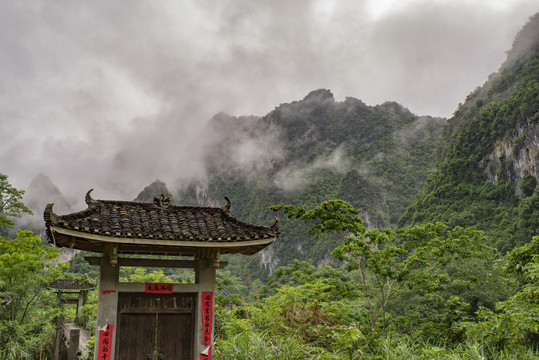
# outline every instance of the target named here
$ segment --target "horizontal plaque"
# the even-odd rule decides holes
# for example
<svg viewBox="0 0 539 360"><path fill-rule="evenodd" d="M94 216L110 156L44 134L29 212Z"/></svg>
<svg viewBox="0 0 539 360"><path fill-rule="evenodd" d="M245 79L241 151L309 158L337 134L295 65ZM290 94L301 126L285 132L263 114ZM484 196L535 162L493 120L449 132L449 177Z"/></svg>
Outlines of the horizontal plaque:
<svg viewBox="0 0 539 360"><path fill-rule="evenodd" d="M145 283L145 292L148 293L166 294L170 294L173 293L174 285L173 283Z"/></svg>

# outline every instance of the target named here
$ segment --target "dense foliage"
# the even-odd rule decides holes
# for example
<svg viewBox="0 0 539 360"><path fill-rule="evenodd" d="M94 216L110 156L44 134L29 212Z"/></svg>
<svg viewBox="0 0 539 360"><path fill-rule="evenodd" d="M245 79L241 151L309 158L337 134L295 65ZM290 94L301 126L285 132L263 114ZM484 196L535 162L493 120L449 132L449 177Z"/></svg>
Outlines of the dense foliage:
<svg viewBox="0 0 539 360"><path fill-rule="evenodd" d="M7 175L0 173L0 234L6 234L6 230L13 228L14 223L10 218L16 217L20 218L22 214L26 213L31 214L31 210L22 202L23 190L19 190L10 184L7 179L8 179Z"/></svg>
<svg viewBox="0 0 539 360"><path fill-rule="evenodd" d="M0 237L0 360L42 360L53 359L56 336L57 317L74 317L75 308L61 302L60 297L56 291L49 289L48 285L61 278L69 278L82 282L94 282L85 275L77 277L66 272L66 264L58 264L58 248L44 245L41 239L30 231L17 229L15 233L11 231ZM22 201L23 191L15 189L7 180L7 176L0 174L2 190L0 197L4 202L0 214L0 229L11 228L14 224L8 217L13 218L30 211ZM77 319L81 321L88 314L90 321L95 320L96 304L96 297L94 292L87 297L87 304L81 310L82 316Z"/></svg>
<svg viewBox="0 0 539 360"><path fill-rule="evenodd" d="M538 238L528 246L516 249L501 262L496 251L485 244L487 240L482 232L472 228L450 228L440 223L420 225L395 231L388 229L366 229L360 216L361 211L340 200L325 201L311 210L301 207L280 205L272 207L309 224L309 235L316 236L329 232L339 236L343 241L331 253L344 267L325 267L317 270L310 261L297 261L277 269L260 291L258 300L251 303L239 303L230 297L218 297L216 359L353 359L380 358L456 359L483 358L504 359L519 355L520 359L535 358L534 349L538 344L537 318L539 307L537 303L535 266Z"/></svg>
<svg viewBox="0 0 539 360"><path fill-rule="evenodd" d="M41 240L29 231L19 230L15 238L0 237L0 298L2 302L0 316L0 359L51 359L54 347L55 331L55 317L61 314L56 302L56 295L45 286L57 277L60 271L53 261L57 255L57 248L41 247Z"/></svg>

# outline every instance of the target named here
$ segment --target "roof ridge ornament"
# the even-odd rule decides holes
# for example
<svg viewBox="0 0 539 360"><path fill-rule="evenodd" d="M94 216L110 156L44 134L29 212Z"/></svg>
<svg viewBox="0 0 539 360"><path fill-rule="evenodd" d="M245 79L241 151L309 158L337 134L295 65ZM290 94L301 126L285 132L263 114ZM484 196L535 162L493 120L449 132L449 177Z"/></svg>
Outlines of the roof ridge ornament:
<svg viewBox="0 0 539 360"><path fill-rule="evenodd" d="M221 208L226 212L230 212L231 204L231 202L229 198L225 196L226 197L224 197L227 202L227 204Z"/></svg>
<svg viewBox="0 0 539 360"><path fill-rule="evenodd" d="M94 199L93 199L90 194L93 190L94 189L91 189L86 193L85 197L85 201L90 207L91 203L94 203L98 201Z"/></svg>
<svg viewBox="0 0 539 360"><path fill-rule="evenodd" d="M169 206L171 202L170 198L165 198L164 194L161 194L159 198L155 197L153 201L154 205L160 208L165 209Z"/></svg>
<svg viewBox="0 0 539 360"><path fill-rule="evenodd" d="M275 216L274 215L275 221L275 222L271 227L272 231L273 230L277 236L281 234L282 230L282 225L279 218Z"/></svg>
<svg viewBox="0 0 539 360"><path fill-rule="evenodd" d="M44 220L47 222L52 223L56 223L57 220L58 222L59 217L58 215L54 213L53 209L54 203L49 203L51 204L47 204L44 213Z"/></svg>

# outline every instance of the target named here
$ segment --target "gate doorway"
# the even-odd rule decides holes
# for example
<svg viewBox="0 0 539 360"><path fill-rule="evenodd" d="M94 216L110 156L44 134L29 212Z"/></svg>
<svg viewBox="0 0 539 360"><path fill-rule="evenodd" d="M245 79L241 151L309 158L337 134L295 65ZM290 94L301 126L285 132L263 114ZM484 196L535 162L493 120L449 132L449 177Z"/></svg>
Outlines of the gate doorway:
<svg viewBox="0 0 539 360"><path fill-rule="evenodd" d="M196 294L156 294L134 293L119 293L118 300L118 313L117 352L119 360L174 360L193 359Z"/></svg>

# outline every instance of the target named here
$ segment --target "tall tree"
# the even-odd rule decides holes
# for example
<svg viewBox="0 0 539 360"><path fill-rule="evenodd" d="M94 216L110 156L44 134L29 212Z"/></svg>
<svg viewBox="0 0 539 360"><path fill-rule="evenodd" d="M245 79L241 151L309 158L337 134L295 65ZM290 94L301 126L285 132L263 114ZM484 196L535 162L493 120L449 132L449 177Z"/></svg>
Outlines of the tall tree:
<svg viewBox="0 0 539 360"><path fill-rule="evenodd" d="M493 249L484 245L485 239L483 233L473 228L465 228L456 227L452 229L441 223L423 225L401 229L396 232L388 228L378 229L366 229L360 216L361 211L343 200L329 200L310 210L290 205L276 205L271 209L284 211L289 218L297 218L311 225L308 234L312 236L319 236L326 233L332 233L342 236L343 242L331 253L336 259L345 263L348 269L358 274L357 288L363 296L366 305L361 308L362 318L358 326L365 336L376 336L381 331L385 331L389 323L386 315L397 297L410 292L423 296L430 294L439 298L437 306L439 311L448 311L449 325L462 320L456 311L471 307L472 298L462 299L457 295L464 292L464 288L481 286L481 283L492 281L491 276L486 279L472 279L464 265L473 260L481 262L481 267L487 268L494 258ZM423 322L432 320L423 318L415 320ZM455 301L459 303L458 309L454 306Z"/></svg>
<svg viewBox="0 0 539 360"><path fill-rule="evenodd" d="M482 342L498 348L510 348L513 354L518 354L524 358L528 347L537 349L539 345L539 236L535 236L530 243L514 249L505 256L504 263L506 272L515 276L514 283L517 289L514 295L508 299L497 303L495 311L485 308L479 309L483 322L467 324L468 336Z"/></svg>
<svg viewBox="0 0 539 360"><path fill-rule="evenodd" d="M18 190L9 183L7 175L0 173L0 230L10 229L13 228L14 223L8 217L21 217L25 213L32 214L32 211L21 201L24 193L24 190Z"/></svg>
<svg viewBox="0 0 539 360"><path fill-rule="evenodd" d="M38 359L40 351L50 352L51 336L54 336L52 321L54 317L60 310L55 301L56 296L46 288L46 284L51 282L60 275L60 269L53 260L58 256L58 248L41 246L41 239L33 235L31 231L18 230L16 237L12 239L5 238L0 236L0 298L3 302L0 314L0 359Z"/></svg>

